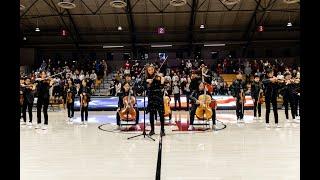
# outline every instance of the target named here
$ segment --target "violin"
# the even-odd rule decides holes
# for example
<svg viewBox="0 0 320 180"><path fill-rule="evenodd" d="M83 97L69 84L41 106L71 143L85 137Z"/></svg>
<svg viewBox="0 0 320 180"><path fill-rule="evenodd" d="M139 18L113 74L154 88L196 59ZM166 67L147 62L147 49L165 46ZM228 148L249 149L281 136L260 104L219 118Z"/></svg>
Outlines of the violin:
<svg viewBox="0 0 320 180"><path fill-rule="evenodd" d="M73 102L73 98L72 97L73 95L71 91L69 90L68 89L67 96L67 101L69 104Z"/></svg>
<svg viewBox="0 0 320 180"><path fill-rule="evenodd" d="M136 113L137 113L134 107L134 105L136 102L136 100L134 96L131 96L131 90L129 90L129 95L124 97L123 98L124 109L123 107L119 112L120 119L125 120L135 120L136 118Z"/></svg>
<svg viewBox="0 0 320 180"><path fill-rule="evenodd" d="M211 96L206 94L207 90L208 89L204 88L204 94L199 96L198 99L198 100L200 103L196 110L196 115L198 119L207 120L209 120L212 116L213 113L211 107L210 108L210 104L212 101Z"/></svg>
<svg viewBox="0 0 320 180"><path fill-rule="evenodd" d="M88 97L85 92L84 94L83 92L81 99L80 106L83 107L87 107L88 105Z"/></svg>
<svg viewBox="0 0 320 180"><path fill-rule="evenodd" d="M19 99L20 105L23 105L24 99L23 92L21 90L20 93Z"/></svg>

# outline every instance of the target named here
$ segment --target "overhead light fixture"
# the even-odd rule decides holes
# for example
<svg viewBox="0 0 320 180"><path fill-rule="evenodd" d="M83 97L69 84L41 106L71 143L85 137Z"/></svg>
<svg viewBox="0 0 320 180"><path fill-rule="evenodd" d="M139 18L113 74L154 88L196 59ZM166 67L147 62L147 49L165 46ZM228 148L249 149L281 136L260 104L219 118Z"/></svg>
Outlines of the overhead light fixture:
<svg viewBox="0 0 320 180"><path fill-rule="evenodd" d="M222 43L220 44L204 44L204 47L218 47L227 45Z"/></svg>
<svg viewBox="0 0 320 180"><path fill-rule="evenodd" d="M118 45L120 46L116 45L106 45L102 47L105 48L123 48L125 46Z"/></svg>
<svg viewBox="0 0 320 180"><path fill-rule="evenodd" d="M172 45L151 45L151 47L155 48L162 47L172 47Z"/></svg>
<svg viewBox="0 0 320 180"><path fill-rule="evenodd" d="M175 7L183 6L186 5L187 1L186 3L186 0L170 0L170 5L171 5Z"/></svg>
<svg viewBox="0 0 320 180"><path fill-rule="evenodd" d="M127 6L127 3L123 0L113 0L110 2L110 6L116 8L123 8Z"/></svg>
<svg viewBox="0 0 320 180"><path fill-rule="evenodd" d="M300 2L300 0L284 0L282 1L286 4L292 4Z"/></svg>
<svg viewBox="0 0 320 180"><path fill-rule="evenodd" d="M38 25L38 18L37 20L37 26L35 30L36 32L40 32L40 29Z"/></svg>
<svg viewBox="0 0 320 180"><path fill-rule="evenodd" d="M122 31L122 27L120 26L118 26L118 31Z"/></svg>
<svg viewBox="0 0 320 180"><path fill-rule="evenodd" d="M226 6L230 5L229 6L234 5L239 3L241 1L239 0L224 0L220 1L225 5L228 5Z"/></svg>
<svg viewBox="0 0 320 180"><path fill-rule="evenodd" d="M200 27L200 29L204 29L205 28L204 24L201 24Z"/></svg>
<svg viewBox="0 0 320 180"><path fill-rule="evenodd" d="M72 9L76 7L76 4L72 2L70 1L72 0L64 0L62 1L57 3L58 6L64 9Z"/></svg>
<svg viewBox="0 0 320 180"><path fill-rule="evenodd" d="M20 5L20 11L24 10L25 8L25 6L21 4Z"/></svg>
<svg viewBox="0 0 320 180"><path fill-rule="evenodd" d="M23 40L26 41L28 39L25 37L23 37Z"/></svg>
<svg viewBox="0 0 320 180"><path fill-rule="evenodd" d="M292 27L292 24L290 18L290 11L289 13L289 19L288 20L287 27Z"/></svg>

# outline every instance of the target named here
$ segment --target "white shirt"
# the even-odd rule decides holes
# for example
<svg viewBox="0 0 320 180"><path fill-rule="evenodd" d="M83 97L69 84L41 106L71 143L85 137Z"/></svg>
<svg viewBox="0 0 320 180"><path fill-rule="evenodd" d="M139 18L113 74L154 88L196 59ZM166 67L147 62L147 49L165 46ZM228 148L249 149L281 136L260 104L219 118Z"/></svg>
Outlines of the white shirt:
<svg viewBox="0 0 320 180"><path fill-rule="evenodd" d="M85 78L84 74L81 74L79 77L79 78L81 81Z"/></svg>
<svg viewBox="0 0 320 180"><path fill-rule="evenodd" d="M90 79L94 80L98 78L97 77L96 73L93 73L90 75Z"/></svg>
<svg viewBox="0 0 320 180"><path fill-rule="evenodd" d="M179 81L179 77L176 75L177 76L173 76L172 79L173 82L178 82Z"/></svg>

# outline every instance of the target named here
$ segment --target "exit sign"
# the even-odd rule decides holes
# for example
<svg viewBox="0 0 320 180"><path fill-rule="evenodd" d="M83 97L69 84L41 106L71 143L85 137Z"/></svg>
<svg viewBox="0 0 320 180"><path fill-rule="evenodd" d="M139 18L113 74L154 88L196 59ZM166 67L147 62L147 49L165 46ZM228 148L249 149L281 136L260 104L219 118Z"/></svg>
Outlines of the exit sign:
<svg viewBox="0 0 320 180"><path fill-rule="evenodd" d="M165 34L165 28L163 27L159 27L158 30L158 34Z"/></svg>

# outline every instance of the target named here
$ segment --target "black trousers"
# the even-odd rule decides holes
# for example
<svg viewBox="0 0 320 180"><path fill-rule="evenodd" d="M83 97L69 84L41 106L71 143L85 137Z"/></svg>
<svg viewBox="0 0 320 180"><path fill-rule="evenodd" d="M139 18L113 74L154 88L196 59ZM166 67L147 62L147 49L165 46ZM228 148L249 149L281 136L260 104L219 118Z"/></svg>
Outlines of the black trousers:
<svg viewBox="0 0 320 180"><path fill-rule="evenodd" d="M184 93L186 94L187 108L188 112L189 110L190 96L191 93L189 92Z"/></svg>
<svg viewBox="0 0 320 180"><path fill-rule="evenodd" d="M258 112L258 117L261 117L261 105L262 104L258 103L258 97L254 98L254 117L257 117L257 110Z"/></svg>
<svg viewBox="0 0 320 180"><path fill-rule="evenodd" d="M74 116L74 101L71 103L67 103L67 107L68 115L69 118L73 118Z"/></svg>
<svg viewBox="0 0 320 180"><path fill-rule="evenodd" d="M295 119L296 113L297 113L296 110L296 106L295 108L296 103L295 102L294 97L290 97L284 96L283 98L285 110L286 119L289 119L289 111L288 113L289 109L288 111L289 107L289 103L290 104L291 114L293 119Z"/></svg>
<svg viewBox="0 0 320 180"><path fill-rule="evenodd" d="M136 124L140 123L139 122L139 112L137 107L133 109L137 110L136 111ZM120 125L120 116L118 111L116 114L117 125Z"/></svg>
<svg viewBox="0 0 320 180"><path fill-rule="evenodd" d="M275 121L275 123L278 123L278 115L277 106L277 102L276 98L271 98L267 97L265 98L266 110L266 123L269 123L269 117L271 109L270 110L271 106L270 106L272 103L273 110Z"/></svg>
<svg viewBox="0 0 320 180"><path fill-rule="evenodd" d="M180 94L174 94L175 110L177 110L177 107L176 106L178 101L179 107L178 111L179 110L181 109L181 101Z"/></svg>
<svg viewBox="0 0 320 180"><path fill-rule="evenodd" d="M196 110L198 106L199 105L192 105L190 109L190 125L193 125L194 123L194 121ZM216 123L216 111L213 107L212 110L213 113L212 116L211 120L212 118L212 124L215 125Z"/></svg>
<svg viewBox="0 0 320 180"><path fill-rule="evenodd" d="M240 99L237 99L236 102L236 113L237 119L243 119L244 115L244 111L243 102L240 102Z"/></svg>
<svg viewBox="0 0 320 180"><path fill-rule="evenodd" d="M300 96L298 95L293 96L296 97L294 99L296 116L300 116L301 112L300 103Z"/></svg>
<svg viewBox="0 0 320 180"><path fill-rule="evenodd" d="M86 121L88 121L88 110L89 102L88 102L86 107L82 106L81 109L81 120L83 123L84 119Z"/></svg>
<svg viewBox="0 0 320 180"><path fill-rule="evenodd" d="M158 109L159 110L153 111L153 110L149 112L150 114L149 118L150 118L151 131L154 131L154 118L156 113L158 112L160 119L161 127L161 131L164 132L164 110L162 110L162 111Z"/></svg>
<svg viewBox="0 0 320 180"><path fill-rule="evenodd" d="M44 119L44 124L47 125L48 125L48 111L47 113L49 103L49 99L38 99L37 104L37 123L40 124L41 124L41 109L43 109Z"/></svg>
<svg viewBox="0 0 320 180"><path fill-rule="evenodd" d="M26 122L26 112L28 108L29 122L32 122L32 111L33 103L30 103L25 101L23 105L22 111L23 117L24 122Z"/></svg>

